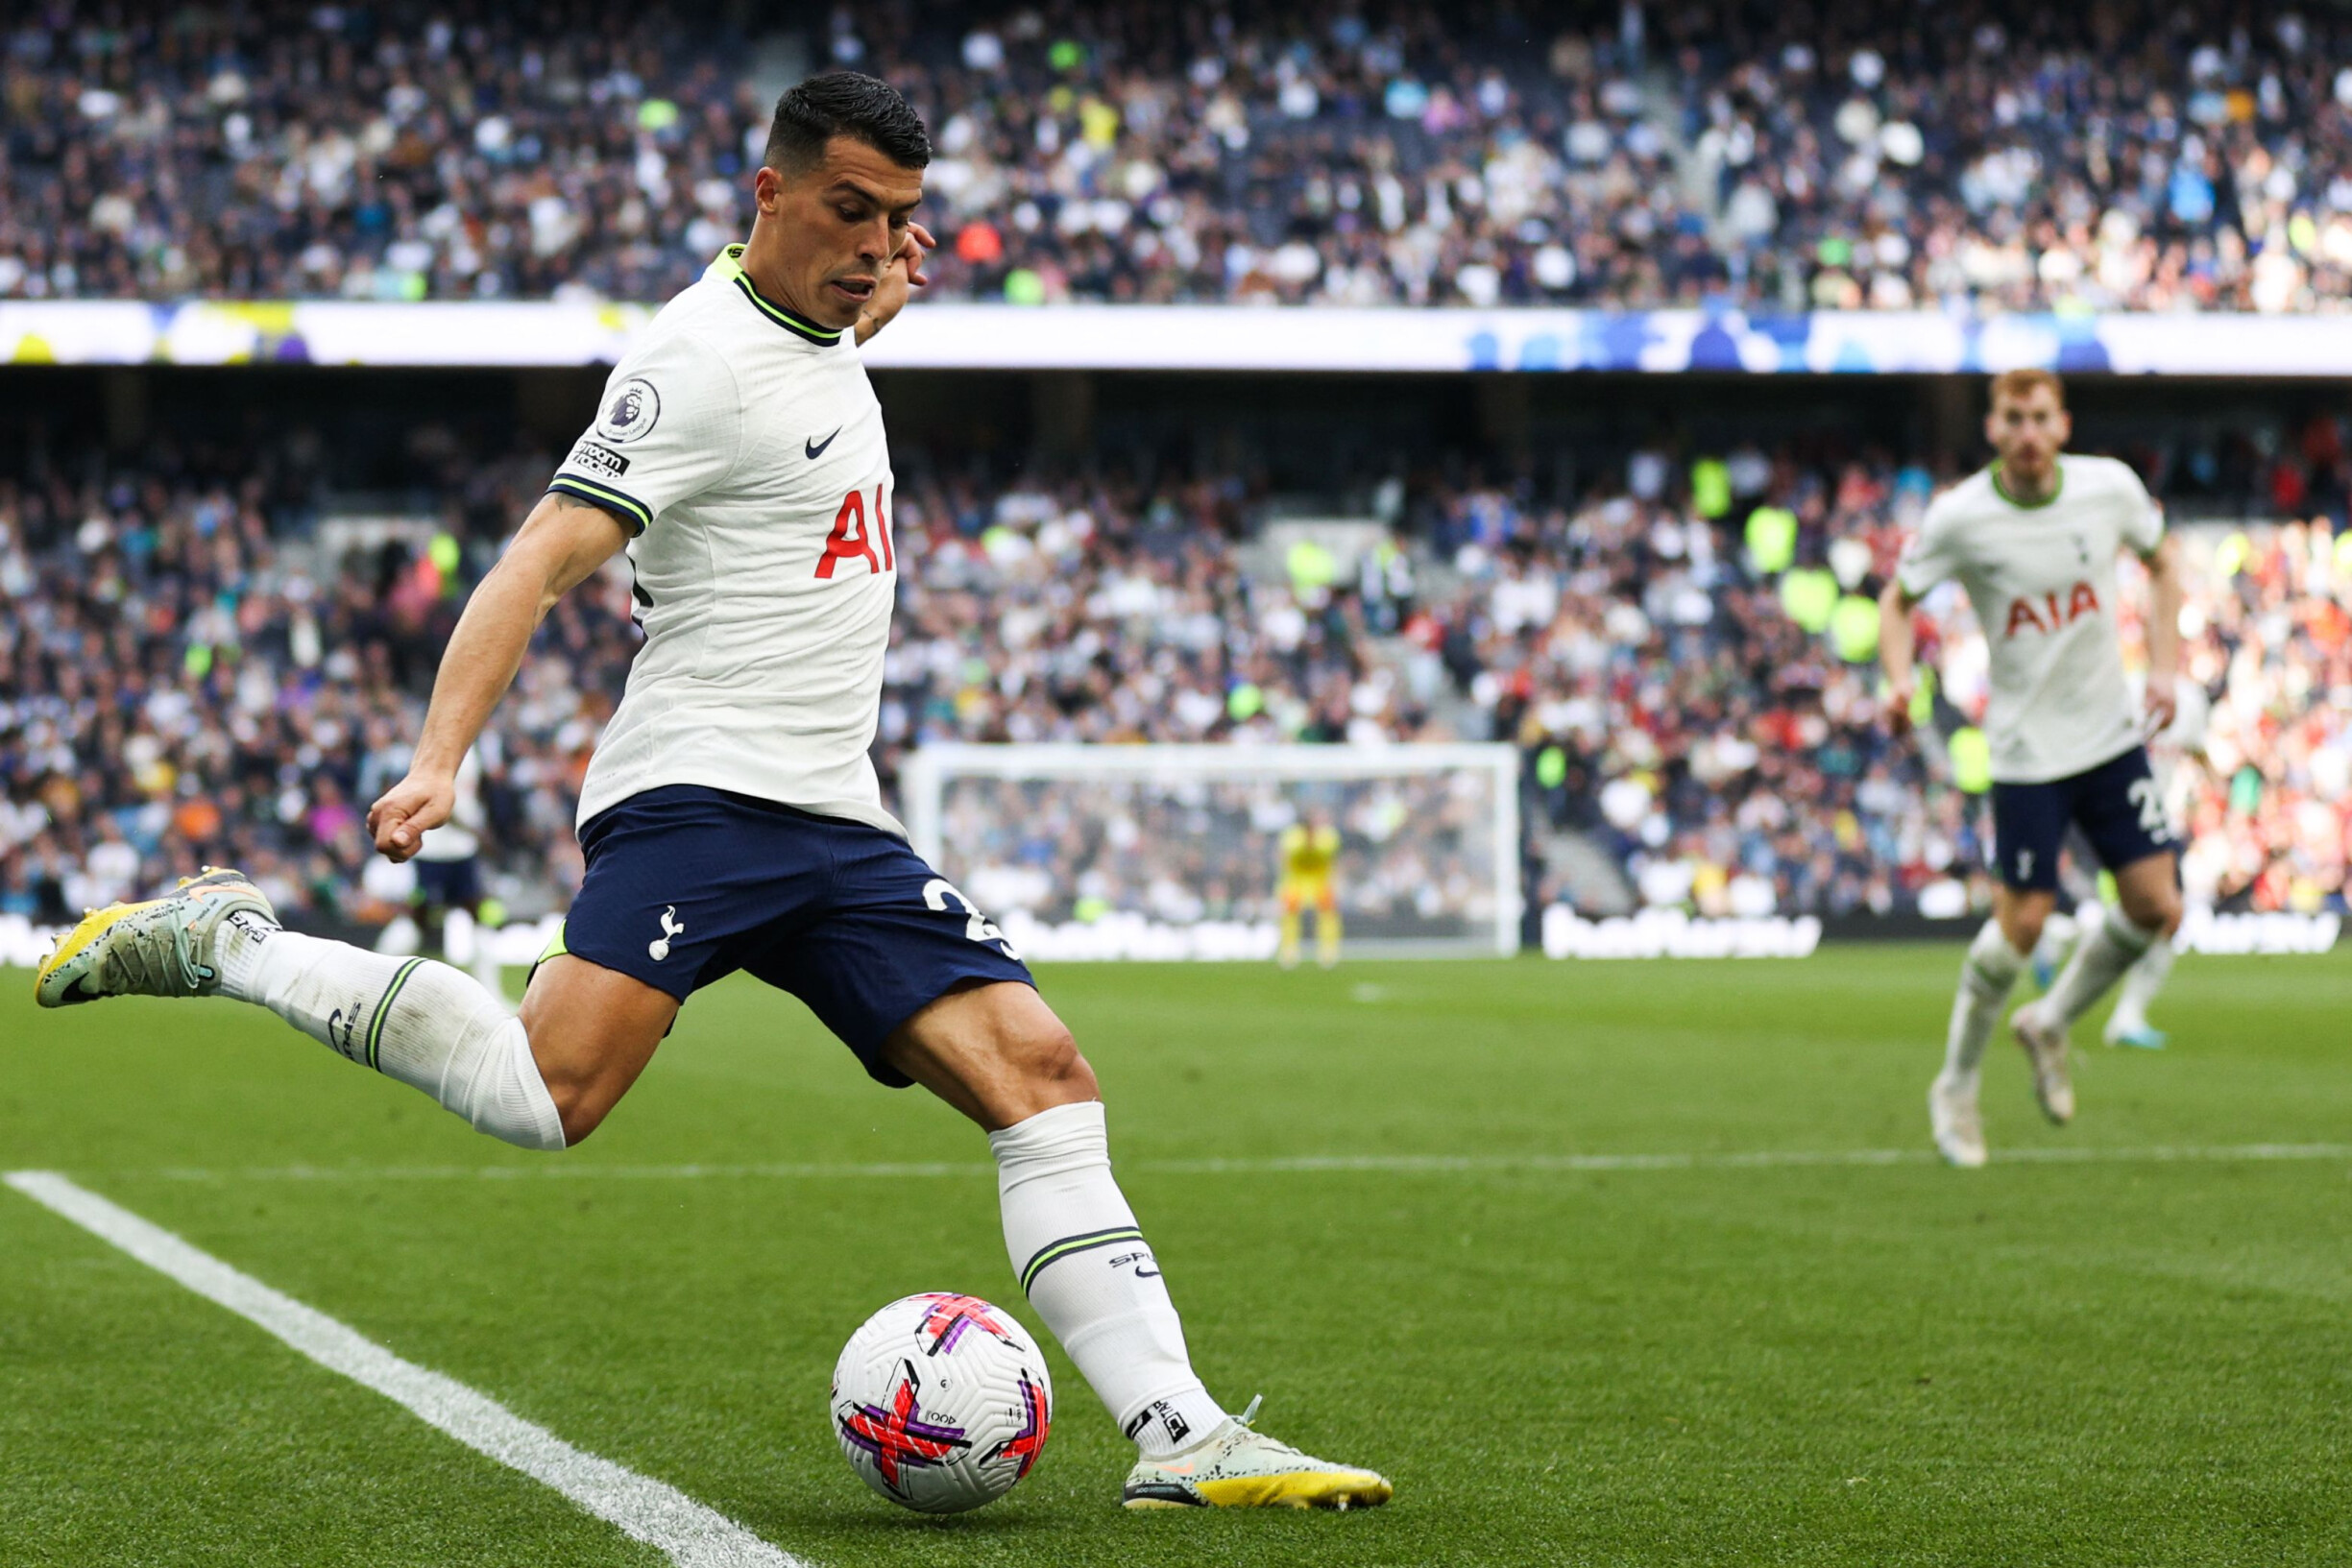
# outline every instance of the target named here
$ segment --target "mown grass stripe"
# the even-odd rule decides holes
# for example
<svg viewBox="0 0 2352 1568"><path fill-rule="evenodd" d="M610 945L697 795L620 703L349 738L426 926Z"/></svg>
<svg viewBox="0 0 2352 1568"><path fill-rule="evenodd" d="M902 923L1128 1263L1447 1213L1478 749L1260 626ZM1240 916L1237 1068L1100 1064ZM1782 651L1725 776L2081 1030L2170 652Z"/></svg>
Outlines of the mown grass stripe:
<svg viewBox="0 0 2352 1568"><path fill-rule="evenodd" d="M54 1171L25 1170L0 1176L8 1186L195 1292L255 1324L306 1358L385 1396L466 1446L550 1486L584 1510L670 1556L682 1568L804 1568L806 1564L673 1488L570 1444L471 1387L398 1357L344 1324L260 1283L176 1236Z"/></svg>
<svg viewBox="0 0 2352 1568"><path fill-rule="evenodd" d="M1265 1175L1293 1173L1495 1174L1876 1167L1938 1164L1938 1155L1927 1148L1583 1153L1505 1155L1355 1154L1122 1160L1115 1163L1122 1172L1175 1175ZM994 1177L996 1167L984 1162L801 1163L721 1163L636 1166L545 1160L534 1164L420 1166L309 1166L121 1169L105 1172L111 1177L192 1181L392 1181L480 1180L921 1179ZM2129 1146L2048 1146L1992 1150L1996 1165L2163 1164L2309 1162L2352 1162L2352 1143Z"/></svg>

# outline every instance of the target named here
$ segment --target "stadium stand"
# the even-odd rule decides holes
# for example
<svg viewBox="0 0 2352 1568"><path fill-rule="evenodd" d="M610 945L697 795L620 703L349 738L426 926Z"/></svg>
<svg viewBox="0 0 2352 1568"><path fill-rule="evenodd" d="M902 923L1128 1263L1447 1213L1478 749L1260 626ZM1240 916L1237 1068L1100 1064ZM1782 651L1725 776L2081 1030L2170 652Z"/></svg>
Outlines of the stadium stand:
<svg viewBox="0 0 2352 1568"><path fill-rule="evenodd" d="M1948 741L1977 711L1963 653L1925 746L1894 745L1878 723L1875 672L1838 606L1871 592L1933 484L1926 470L1869 456L1830 463L1795 446L1721 461L1739 505L1709 522L1692 506L1714 483L1704 458L1668 487L1638 455L1629 475L1563 500L1442 483L1409 498L1395 542L1335 574L1245 541L1253 501L1229 483L1067 476L1006 484L906 455L897 523L913 571L906 578L876 756L887 780L909 745L927 739L1293 740L1374 745L1413 738L1509 739L1523 748L1537 899L1567 892L1541 865L1545 836L1570 830L1601 848L1642 902L1715 913L1903 911L1980 902L1982 811ZM545 454L479 459L431 441L426 528L372 533L284 448L158 449L134 462L86 452L0 483L0 908L50 920L209 860L241 863L291 910L361 921L385 918L403 894L354 828L368 799L401 773L433 667L465 591L545 480ZM2191 891L2224 907L2341 909L2352 785L2352 536L2319 521L2196 529L2188 673L2215 697L2209 755L2192 799ZM495 887L518 912L561 907L579 873L570 826L576 785L633 651L625 574L558 606L483 747ZM1964 612L1939 601L1928 610L1948 652L1975 636ZM2305 491L2340 482L2294 458L2327 444L2284 446Z"/></svg>
<svg viewBox="0 0 2352 1568"><path fill-rule="evenodd" d="M2335 311L2352 293L2352 74L2340 17L2284 12L2255 23L2219 0L2049 8L1979 0L1906 11L1897 30L1872 6L1610 6L1580 26L1530 35L1532 12L1501 4L1169 7L1128 3L925 7L924 27L846 7L792 43L791 60L880 71L909 90L939 146L930 181L941 298L1350 303L1738 304L1748 307ZM559 6L257 3L225 8L22 9L5 34L6 165L0 184L0 298L665 299L742 226L742 176L763 141L765 104L742 75L753 42L687 10Z"/></svg>

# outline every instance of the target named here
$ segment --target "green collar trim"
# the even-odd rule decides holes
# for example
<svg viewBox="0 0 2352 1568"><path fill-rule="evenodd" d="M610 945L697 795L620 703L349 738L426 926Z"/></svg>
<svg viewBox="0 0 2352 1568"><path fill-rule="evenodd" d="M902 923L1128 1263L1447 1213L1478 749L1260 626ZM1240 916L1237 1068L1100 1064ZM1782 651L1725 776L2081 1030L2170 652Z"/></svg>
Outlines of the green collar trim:
<svg viewBox="0 0 2352 1568"><path fill-rule="evenodd" d="M2061 453L2055 461L2056 480L2049 495L2034 501L2023 500L2012 494L2001 482L2001 462L1997 458L1988 470L1992 486L1999 496L2012 506L2024 510L2037 510L2054 503L2062 494L2065 480L2064 457Z"/></svg>
<svg viewBox="0 0 2352 1568"><path fill-rule="evenodd" d="M838 344L844 329L827 329L774 303L759 293L741 265L740 258L745 248L740 242L726 246L713 263L714 270L736 285L749 302L767 319L806 341L818 346L829 347Z"/></svg>

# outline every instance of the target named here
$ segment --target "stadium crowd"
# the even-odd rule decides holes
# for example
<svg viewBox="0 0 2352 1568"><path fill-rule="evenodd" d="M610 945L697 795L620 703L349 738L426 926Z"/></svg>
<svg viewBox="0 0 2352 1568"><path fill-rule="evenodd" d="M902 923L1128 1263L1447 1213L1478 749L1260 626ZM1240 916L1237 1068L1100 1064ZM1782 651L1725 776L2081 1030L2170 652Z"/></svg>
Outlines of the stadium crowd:
<svg viewBox="0 0 2352 1568"><path fill-rule="evenodd" d="M1273 559L1245 541L1254 500L1232 483L1075 476L1004 486L911 460L895 506L906 572L876 751L888 788L908 747L928 740L1284 740L1374 747L1411 738L1508 739L1521 747L1535 855L1552 829L1578 829L1613 856L1643 902L1717 913L1959 910L1981 899L1984 812L1960 736L1982 703L1982 642L1951 599L1930 602L1929 656L1945 677L1927 739L1895 742L1880 723L1863 604L1935 483L1917 467L1791 449L1686 460L1642 450L1609 484L1562 503L1507 488L1418 482L1406 493L1396 545ZM54 920L209 861L243 864L290 910L381 919L405 892L366 851L360 812L403 768L437 656L468 588L546 479L545 453L476 462L425 439L439 465L422 528L370 533L329 511L298 451L238 454L159 446L135 464L85 459L0 482L0 911ZM2321 521L2196 534L2187 673L2214 697L2208 745L2187 802L2192 893L2240 908L2341 908L2352 795L2352 534ZM570 825L579 779L634 650L619 566L554 612L481 748L494 889L521 914L563 905L580 871Z"/></svg>
<svg viewBox="0 0 2352 1568"><path fill-rule="evenodd" d="M1755 308L2335 309L2352 293L2352 34L2327 12L2249 13L2215 0L2049 8L1985 0L1929 7L1628 4L1606 23L1531 35L1530 12L1498 1L1198 7L1059 2L836 9L790 59L878 72L905 87L934 131L928 219L947 248L935 268L939 295L993 300L1656 305L1718 302ZM0 179L0 298L667 298L745 223L744 175L763 148L766 108L746 80L758 41L656 6L255 0L218 8L18 8L0 38L6 176Z"/></svg>

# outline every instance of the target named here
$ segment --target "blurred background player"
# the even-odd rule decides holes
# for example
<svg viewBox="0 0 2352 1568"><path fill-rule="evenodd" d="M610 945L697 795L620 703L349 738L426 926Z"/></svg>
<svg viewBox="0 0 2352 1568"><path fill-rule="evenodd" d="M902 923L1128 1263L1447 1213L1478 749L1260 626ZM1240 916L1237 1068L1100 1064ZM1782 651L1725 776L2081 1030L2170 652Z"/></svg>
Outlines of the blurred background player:
<svg viewBox="0 0 2352 1568"><path fill-rule="evenodd" d="M2148 742L2149 762L2168 818L2177 835L2190 820L2190 808L2198 787L2206 757L2205 743L2212 704L2204 688L2184 675L2175 680L2175 718ZM2147 1011L2170 975L2176 951L2171 937L2158 939L2125 973L2101 1036L2107 1046L2154 1050L2166 1049L2169 1036L2149 1023ZM2049 918L2032 957L2036 984L2047 993L2084 931L2095 922L2103 904L2115 898L2111 875L2100 873L2097 895L2072 916L2056 911ZM2079 853L2079 835L2072 846Z"/></svg>
<svg viewBox="0 0 2352 1568"><path fill-rule="evenodd" d="M501 914L485 897L482 879L482 853L489 821L481 797L482 768L478 747L468 750L455 776L453 803L449 820L425 832L414 861L416 887L413 904L422 941L438 950L449 962L469 965L473 977L496 996L506 997L501 970L488 936Z"/></svg>
<svg viewBox="0 0 2352 1568"><path fill-rule="evenodd" d="M1284 969L1297 967L1300 957L1302 911L1310 907L1315 911L1318 961L1325 969L1335 967L1340 957L1343 925L1336 895L1335 867L1342 837L1325 813L1319 810L1285 829L1279 838L1280 963Z"/></svg>
<svg viewBox="0 0 2352 1568"><path fill-rule="evenodd" d="M1970 944L1948 1029L1947 1061L1929 1090L1930 1127L1939 1149L1953 1165L1978 1167L1987 1159L1977 1098L1981 1053L2056 905L2060 853L2070 825L2079 829L2116 882L2116 903L2092 923L2047 994L2018 1009L2010 1025L2032 1065L2035 1097L2049 1121L2064 1125L2074 1113L2066 1031L2126 970L2177 927L2181 907L2173 836L2143 738L2174 721L2181 591L2176 550L2136 472L2117 460L2063 453L2073 429L2057 376L2029 369L1996 376L1984 431L1996 462L1934 500L1880 599L1880 646L1892 722L1907 724L1914 688L1912 606L1944 581L1958 580L1985 629L1990 654L1989 733L1996 851L2000 865L1994 914ZM2144 557L2150 574L2145 717L2135 712L2121 655L2115 559L2125 546Z"/></svg>

